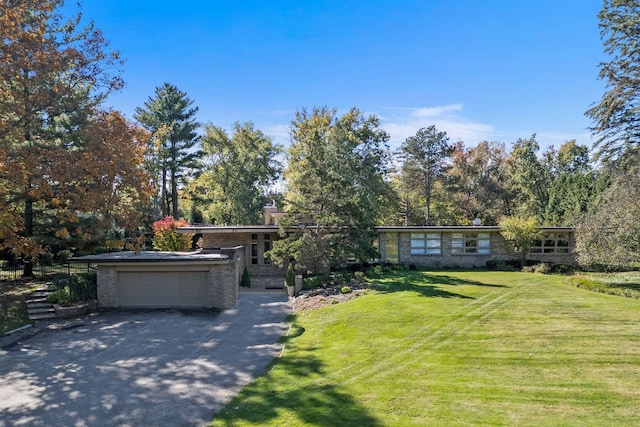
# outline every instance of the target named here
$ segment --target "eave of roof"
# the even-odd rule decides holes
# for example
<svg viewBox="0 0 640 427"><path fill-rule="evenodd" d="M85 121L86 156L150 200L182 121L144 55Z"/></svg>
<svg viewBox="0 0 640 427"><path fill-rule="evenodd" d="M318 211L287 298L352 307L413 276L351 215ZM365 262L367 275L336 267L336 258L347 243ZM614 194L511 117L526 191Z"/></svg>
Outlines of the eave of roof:
<svg viewBox="0 0 640 427"><path fill-rule="evenodd" d="M179 227L178 231L182 233L211 234L234 233L271 233L279 231L280 227L276 225L238 226L215 226L195 226ZM474 230L481 231L498 231L502 228L499 226L378 226L374 229L379 232L419 232L423 231L442 232L452 232L459 231L461 232ZM573 231L575 227L539 227L544 231ZM297 229L292 226L291 230Z"/></svg>

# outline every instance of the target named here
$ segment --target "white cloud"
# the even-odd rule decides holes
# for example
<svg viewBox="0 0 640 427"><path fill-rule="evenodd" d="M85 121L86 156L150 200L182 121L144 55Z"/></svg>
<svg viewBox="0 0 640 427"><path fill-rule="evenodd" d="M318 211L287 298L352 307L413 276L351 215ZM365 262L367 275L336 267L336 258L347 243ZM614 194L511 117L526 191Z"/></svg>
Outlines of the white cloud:
<svg viewBox="0 0 640 427"><path fill-rule="evenodd" d="M386 114L378 114L381 121L381 127L391 135L391 146L399 146L406 138L414 135L421 128L433 125L440 131L445 131L453 143L460 140L472 145L483 140L496 138L496 132L493 125L471 121L460 114L463 109L463 104L452 104L443 106L412 108L385 108Z"/></svg>
<svg viewBox="0 0 640 427"><path fill-rule="evenodd" d="M264 134L272 138L274 143L285 146L290 143L290 124L271 124L273 125L268 125L261 129Z"/></svg>
<svg viewBox="0 0 640 427"><path fill-rule="evenodd" d="M451 143L462 141L468 146L473 146L482 141L493 141L504 142L508 146L521 138L528 138L535 132L542 151L553 145L558 148L567 141L574 139L580 144L592 145L593 141L590 134L586 130L575 133L551 130L544 131L514 130L497 129L494 125L475 121L464 116L463 112L464 104L452 104L448 105L412 108L400 107L381 108L377 111L365 111L365 115L374 114L380 118L381 127L391 135L390 144L393 149L399 147L406 138L414 135L421 128L433 125L440 131L445 131L449 137ZM290 145L290 122L284 123L277 122L260 127L264 133L272 137L276 143L286 146Z"/></svg>

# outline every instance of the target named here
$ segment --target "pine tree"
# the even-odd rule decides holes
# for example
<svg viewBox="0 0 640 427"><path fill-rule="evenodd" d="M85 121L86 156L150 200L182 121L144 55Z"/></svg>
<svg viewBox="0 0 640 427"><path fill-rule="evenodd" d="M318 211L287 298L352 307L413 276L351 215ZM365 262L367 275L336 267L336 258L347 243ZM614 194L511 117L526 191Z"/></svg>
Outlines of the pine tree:
<svg viewBox="0 0 640 427"><path fill-rule="evenodd" d="M200 139L196 131L201 125L194 119L199 107L192 107L193 101L182 91L172 84L164 83L164 85L155 89L155 98L150 97L143 107L136 107L134 118L144 126L152 135L149 146L149 162L152 173L159 175L162 206L162 216L172 215L175 219L179 217L178 190L181 180L192 170L197 167L201 152L198 145Z"/></svg>
<svg viewBox="0 0 640 427"><path fill-rule="evenodd" d="M600 102L587 111L586 115L593 120L592 134L596 137L597 158L608 164L617 164L624 167L627 162L637 163L640 145L640 66L640 7L637 0L605 0L603 9L599 13L601 38L604 44L604 52L610 57L609 61L600 63L599 78L606 82L606 90Z"/></svg>

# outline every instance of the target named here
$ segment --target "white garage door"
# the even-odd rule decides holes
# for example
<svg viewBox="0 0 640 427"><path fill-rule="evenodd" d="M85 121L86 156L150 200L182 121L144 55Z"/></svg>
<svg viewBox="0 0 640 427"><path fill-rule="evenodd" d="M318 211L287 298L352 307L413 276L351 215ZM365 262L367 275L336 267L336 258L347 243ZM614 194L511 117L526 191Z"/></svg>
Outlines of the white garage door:
<svg viewBox="0 0 640 427"><path fill-rule="evenodd" d="M121 307L205 307L207 299L207 292L208 272L119 272L118 277L117 305Z"/></svg>

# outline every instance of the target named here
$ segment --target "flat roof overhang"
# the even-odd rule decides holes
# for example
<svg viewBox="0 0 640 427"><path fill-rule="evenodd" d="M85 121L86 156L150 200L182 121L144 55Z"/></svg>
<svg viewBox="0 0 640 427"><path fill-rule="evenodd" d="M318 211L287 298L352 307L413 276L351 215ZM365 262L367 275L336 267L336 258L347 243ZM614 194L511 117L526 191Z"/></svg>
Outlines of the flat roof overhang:
<svg viewBox="0 0 640 427"><path fill-rule="evenodd" d="M202 264L224 264L229 262L229 256L223 254L205 253L197 251L193 252L178 252L156 251L142 251L138 253L131 251L125 251L70 258L69 263L110 264L135 263L179 263Z"/></svg>

